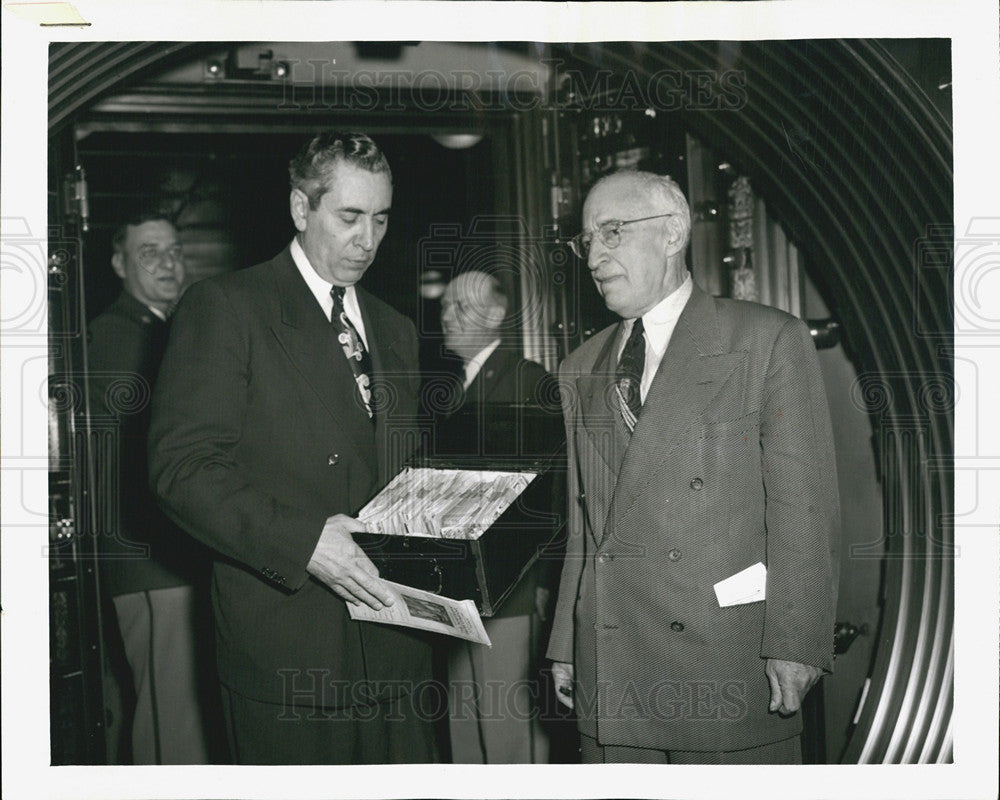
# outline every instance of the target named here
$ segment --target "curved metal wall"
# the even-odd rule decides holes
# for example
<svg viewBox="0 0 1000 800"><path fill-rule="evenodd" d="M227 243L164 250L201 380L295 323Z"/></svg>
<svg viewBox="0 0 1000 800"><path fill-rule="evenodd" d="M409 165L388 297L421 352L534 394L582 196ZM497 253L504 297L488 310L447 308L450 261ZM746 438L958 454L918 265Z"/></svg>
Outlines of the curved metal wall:
<svg viewBox="0 0 1000 800"><path fill-rule="evenodd" d="M953 452L951 331L952 291L951 264L922 259L924 253L951 247L952 203L951 126L884 47L872 41L827 40L729 43L674 43L553 46L552 51L572 63L601 69L628 70L646 78L661 70L742 70L746 75L746 103L736 111L684 110L686 126L739 162L806 258L810 274L845 329L845 342L861 374L855 395L873 417L885 506L885 607L867 700L844 757L845 762L933 762L951 759L953 589L950 473L945 470ZM134 85L151 73L218 47L212 44L80 43L53 46L50 56L50 132L55 133L99 97Z"/></svg>

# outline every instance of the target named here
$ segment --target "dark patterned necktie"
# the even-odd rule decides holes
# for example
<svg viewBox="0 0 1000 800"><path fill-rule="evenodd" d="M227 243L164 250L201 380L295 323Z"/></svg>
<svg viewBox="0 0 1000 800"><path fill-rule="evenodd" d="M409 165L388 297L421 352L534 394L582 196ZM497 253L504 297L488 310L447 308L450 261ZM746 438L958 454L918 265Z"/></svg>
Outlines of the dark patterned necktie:
<svg viewBox="0 0 1000 800"><path fill-rule="evenodd" d="M353 373L364 406L370 419L374 420L375 408L371 390L372 384L372 364L370 356L357 330L346 314L344 303L345 287L333 285L331 292L333 303L331 322L337 331L339 341Z"/></svg>
<svg viewBox="0 0 1000 800"><path fill-rule="evenodd" d="M641 407L640 385L645 363L645 346L642 317L635 320L629 337L622 352L616 373L616 390L623 419L629 432L633 432Z"/></svg>

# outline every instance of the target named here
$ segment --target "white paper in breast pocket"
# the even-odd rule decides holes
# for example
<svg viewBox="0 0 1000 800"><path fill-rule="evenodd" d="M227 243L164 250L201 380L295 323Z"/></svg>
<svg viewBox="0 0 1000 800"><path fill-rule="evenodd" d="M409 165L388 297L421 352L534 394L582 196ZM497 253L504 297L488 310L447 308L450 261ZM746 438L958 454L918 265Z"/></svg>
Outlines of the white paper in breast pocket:
<svg viewBox="0 0 1000 800"><path fill-rule="evenodd" d="M759 562L715 584L714 588L720 607L724 607L757 602L765 600L766 574L766 568L763 563Z"/></svg>

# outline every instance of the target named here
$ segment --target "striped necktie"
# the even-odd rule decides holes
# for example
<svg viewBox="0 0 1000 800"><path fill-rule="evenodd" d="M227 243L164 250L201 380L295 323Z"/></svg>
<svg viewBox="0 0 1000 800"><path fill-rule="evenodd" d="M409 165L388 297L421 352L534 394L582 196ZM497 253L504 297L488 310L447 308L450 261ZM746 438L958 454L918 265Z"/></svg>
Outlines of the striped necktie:
<svg viewBox="0 0 1000 800"><path fill-rule="evenodd" d="M645 361L645 345L642 317L635 319L631 333L623 349L616 372L616 391L623 420L629 432L633 431L642 405L641 400L640 387Z"/></svg>
<svg viewBox="0 0 1000 800"><path fill-rule="evenodd" d="M371 390L372 384L372 364L370 356L357 330L346 314L344 303L345 286L332 286L331 293L333 304L331 322L337 331L339 341L353 373L362 402L369 417L374 421L375 405Z"/></svg>

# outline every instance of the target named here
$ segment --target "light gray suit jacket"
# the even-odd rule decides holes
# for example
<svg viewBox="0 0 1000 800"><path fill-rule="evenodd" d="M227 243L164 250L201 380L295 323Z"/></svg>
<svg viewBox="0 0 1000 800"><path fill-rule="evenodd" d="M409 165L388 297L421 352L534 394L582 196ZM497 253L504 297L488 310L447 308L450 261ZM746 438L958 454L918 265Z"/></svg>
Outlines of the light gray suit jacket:
<svg viewBox="0 0 1000 800"><path fill-rule="evenodd" d="M837 580L838 495L831 426L815 349L806 325L786 313L757 304L712 298L696 287L674 331L631 438L627 436L614 396L614 371L623 325L610 326L566 358L559 372L569 451L569 540L548 656L576 664L575 704L581 730L605 744L680 750L735 750L781 740L801 731L801 713L787 719L768 713L769 689L764 667L769 656L831 668ZM720 608L712 585L758 562L767 565L766 601Z"/></svg>

